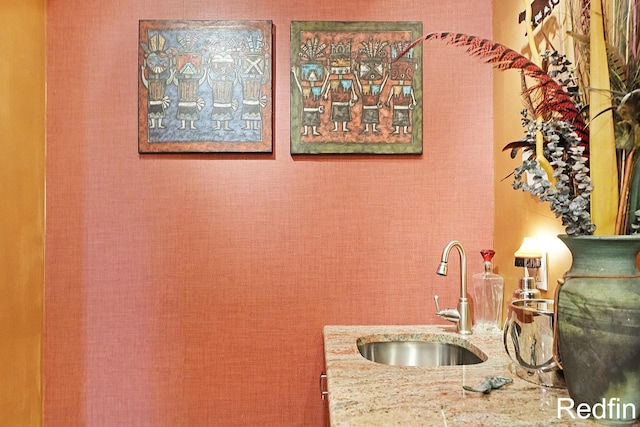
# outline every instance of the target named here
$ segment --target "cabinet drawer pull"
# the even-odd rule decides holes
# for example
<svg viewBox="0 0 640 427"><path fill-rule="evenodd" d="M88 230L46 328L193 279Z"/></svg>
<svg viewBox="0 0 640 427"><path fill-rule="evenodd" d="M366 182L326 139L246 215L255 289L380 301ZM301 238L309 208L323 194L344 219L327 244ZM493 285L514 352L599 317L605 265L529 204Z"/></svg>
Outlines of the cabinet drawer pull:
<svg viewBox="0 0 640 427"><path fill-rule="evenodd" d="M320 392L322 400L326 399L328 395L327 384L327 376L325 372L322 372L320 375L319 382Z"/></svg>

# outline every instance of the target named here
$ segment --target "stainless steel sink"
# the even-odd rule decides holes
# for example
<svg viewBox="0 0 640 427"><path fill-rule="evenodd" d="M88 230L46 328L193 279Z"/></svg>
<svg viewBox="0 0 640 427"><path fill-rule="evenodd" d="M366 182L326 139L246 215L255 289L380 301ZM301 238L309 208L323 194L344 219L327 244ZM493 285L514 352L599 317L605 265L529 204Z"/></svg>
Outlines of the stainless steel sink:
<svg viewBox="0 0 640 427"><path fill-rule="evenodd" d="M418 339L398 339L386 341L373 341L369 338L360 338L357 343L360 354L365 358L371 361L387 365L402 366L421 366L432 367L456 365L471 365L481 363L487 360L487 356L481 350L466 341L464 346L456 343L444 342L432 338Z"/></svg>

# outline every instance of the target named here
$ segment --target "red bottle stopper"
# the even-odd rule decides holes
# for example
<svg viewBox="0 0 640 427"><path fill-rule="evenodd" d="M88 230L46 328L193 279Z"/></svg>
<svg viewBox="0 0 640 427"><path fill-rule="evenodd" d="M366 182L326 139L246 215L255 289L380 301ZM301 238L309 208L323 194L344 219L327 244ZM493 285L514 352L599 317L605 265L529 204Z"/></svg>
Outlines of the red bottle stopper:
<svg viewBox="0 0 640 427"><path fill-rule="evenodd" d="M485 262L491 262L494 255L495 255L495 251L490 249L484 249L480 251L482 257Z"/></svg>

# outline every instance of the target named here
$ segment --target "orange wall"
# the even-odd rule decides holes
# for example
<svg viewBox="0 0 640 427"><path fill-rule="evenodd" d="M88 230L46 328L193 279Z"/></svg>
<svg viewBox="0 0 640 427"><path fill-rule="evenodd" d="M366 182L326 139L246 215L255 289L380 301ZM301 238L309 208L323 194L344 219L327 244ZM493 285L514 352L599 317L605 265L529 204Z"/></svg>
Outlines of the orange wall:
<svg viewBox="0 0 640 427"><path fill-rule="evenodd" d="M0 424L8 426L40 426L42 418L42 353L44 266L44 203L45 127L44 123L45 67L45 0L25 0L21 1L0 1L0 51L3 57L0 66L0 202Z"/></svg>
<svg viewBox="0 0 640 427"><path fill-rule="evenodd" d="M539 238L548 254L547 259L549 269L548 276L549 291L542 294L543 298L553 298L557 281L570 266L570 252L555 236L564 232L561 222L550 210L548 203L541 203L528 193L513 189L511 174L522 158L511 159L508 152L502 152L502 148L508 143L522 138L524 134L521 125L520 111L523 107L521 93L520 75L517 70L494 73L494 94L495 178L495 219L494 240L497 253L496 259L499 264L498 272L505 278L505 300L509 300L519 284L519 279L523 274L522 268L514 266L514 253L520 246L525 235ZM529 51L523 25L518 23L518 15L523 9L522 2L500 2L500 7L494 7L494 40L525 54ZM535 34L541 52L546 48L542 34L538 30ZM546 34L555 34L550 28ZM552 17L546 21L552 25Z"/></svg>
<svg viewBox="0 0 640 427"><path fill-rule="evenodd" d="M442 322L434 315L433 294L440 294L443 305L452 306L457 302L457 273L443 279L434 273L443 247L450 239L460 239L468 251L470 272L481 270L480 249L493 245L493 178L492 71L454 48L435 42L425 46L424 83L424 155L389 157L291 157L289 150L289 27L290 20L350 20L423 21L425 31L453 29L491 37L491 2L487 0L404 1L398 7L387 1L324 1L305 6L298 2L168 0L107 2L92 0L63 0L47 2L47 224L44 412L46 425L263 426L322 425L324 417L317 379L323 368L322 327L327 324L421 324ZM137 155L137 35L139 19L270 19L275 25L275 151L273 155ZM451 271L458 271L455 256Z"/></svg>

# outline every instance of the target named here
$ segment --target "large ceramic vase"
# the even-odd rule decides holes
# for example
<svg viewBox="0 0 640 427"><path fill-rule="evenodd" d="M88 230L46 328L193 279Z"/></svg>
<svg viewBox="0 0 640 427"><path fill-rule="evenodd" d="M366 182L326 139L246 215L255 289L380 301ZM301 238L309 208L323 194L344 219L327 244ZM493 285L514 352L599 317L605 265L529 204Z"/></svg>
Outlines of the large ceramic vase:
<svg viewBox="0 0 640 427"><path fill-rule="evenodd" d="M633 422L633 409L637 418L640 411L640 273L636 265L636 257L640 250L640 235L628 236L590 236L570 237L559 236L572 253L573 259L572 264L558 293L557 312L557 329L558 349L569 394L576 408L582 403L584 408L591 408L589 412L592 417L604 423L625 425Z"/></svg>

